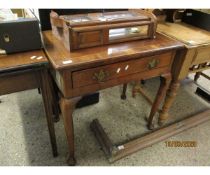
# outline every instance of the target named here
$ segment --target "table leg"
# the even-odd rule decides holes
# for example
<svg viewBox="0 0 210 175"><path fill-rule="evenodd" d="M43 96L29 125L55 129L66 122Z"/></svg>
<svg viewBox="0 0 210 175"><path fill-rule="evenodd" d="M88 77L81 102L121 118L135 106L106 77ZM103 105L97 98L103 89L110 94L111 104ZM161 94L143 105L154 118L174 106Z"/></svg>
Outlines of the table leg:
<svg viewBox="0 0 210 175"><path fill-rule="evenodd" d="M74 165L76 164L76 160L74 156L74 135L73 120L72 115L74 111L75 107L77 103L81 98L82 97L71 98L73 99L67 99L62 97L60 101L60 106L63 118L64 126L66 134L68 145L69 150L69 154L67 160L68 165Z"/></svg>
<svg viewBox="0 0 210 175"><path fill-rule="evenodd" d="M124 85L123 83L123 91L121 95L121 99L125 100L126 98L127 84L126 82ZM136 91L135 86L139 83L136 81L132 91L132 95L134 98L137 90L139 93L139 88L138 86ZM145 80L141 80L141 84L145 84Z"/></svg>
<svg viewBox="0 0 210 175"><path fill-rule="evenodd" d="M167 93L164 104L163 105L162 109L159 116L159 120L158 122L160 126L164 124L167 119L168 119L169 115L168 113L171 106L172 106L173 102L174 101L177 94L177 92L180 86L180 82L178 80L176 81L172 81L168 90Z"/></svg>
<svg viewBox="0 0 210 175"><path fill-rule="evenodd" d="M41 80L40 85L41 83L41 89L43 100L44 103L46 116L48 127L50 139L53 153L53 156L56 157L58 155L57 150L57 146L55 132L53 119L53 115L51 101L51 90L49 86L49 80L50 82L49 76L47 70L42 70L41 75Z"/></svg>
<svg viewBox="0 0 210 175"><path fill-rule="evenodd" d="M126 98L127 84L128 83L124 84L123 85L123 91L121 95L121 99L125 100Z"/></svg>
<svg viewBox="0 0 210 175"><path fill-rule="evenodd" d="M132 97L135 98L136 97L136 93L139 93L141 91L139 89L141 88L140 85L139 81L135 81L132 89Z"/></svg>
<svg viewBox="0 0 210 175"><path fill-rule="evenodd" d="M196 83L199 78L201 74L201 72L196 72L195 77L194 75L194 80Z"/></svg>
<svg viewBox="0 0 210 175"><path fill-rule="evenodd" d="M60 112L59 105L59 100L58 93L55 93L58 91L55 83L53 79L50 75L50 72L49 75L50 80L49 82L51 90L52 103L54 118L53 117L54 121L54 122L58 122L60 118L59 117Z"/></svg>
<svg viewBox="0 0 210 175"><path fill-rule="evenodd" d="M154 101L152 107L149 117L148 122L148 129L154 129L154 125L153 122L154 116L158 110L161 102L163 99L169 86L171 79L171 74L165 74L167 75L162 75L160 78L160 86Z"/></svg>

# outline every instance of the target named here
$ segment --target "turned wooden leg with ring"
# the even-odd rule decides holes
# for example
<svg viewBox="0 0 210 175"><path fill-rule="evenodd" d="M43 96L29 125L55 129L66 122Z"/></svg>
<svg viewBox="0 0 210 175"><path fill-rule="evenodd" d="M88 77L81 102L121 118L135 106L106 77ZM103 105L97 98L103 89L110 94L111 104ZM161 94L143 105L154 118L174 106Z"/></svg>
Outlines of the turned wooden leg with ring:
<svg viewBox="0 0 210 175"><path fill-rule="evenodd" d="M138 81L136 81L132 91L132 96L135 97L137 92L141 91L139 90L139 86L140 86ZM121 99L125 100L126 98L127 84L128 83L124 84L123 85L123 91L121 95ZM141 84L144 85L145 84L145 80L141 80Z"/></svg>
<svg viewBox="0 0 210 175"><path fill-rule="evenodd" d="M177 94L177 92L180 86L180 82L178 80L176 81L172 81L166 95L165 101L159 116L159 120L158 123L161 127L169 117L169 113L168 115L169 110L173 103Z"/></svg>
<svg viewBox="0 0 210 175"><path fill-rule="evenodd" d="M136 97L136 93L139 93L140 91L141 86L139 82L140 81L135 81L134 84L132 91L132 97L135 98Z"/></svg>
<svg viewBox="0 0 210 175"><path fill-rule="evenodd" d="M75 107L77 103L81 98L82 97L71 98L73 99L67 99L62 97L60 101L60 106L63 118L64 126L66 134L68 146L69 152L67 159L67 161L68 165L73 166L76 164L76 160L74 154L75 151L74 146L74 135L73 120L72 115L74 111Z"/></svg>
<svg viewBox="0 0 210 175"><path fill-rule="evenodd" d="M151 111L149 116L148 123L148 129L152 130L153 128L154 130L154 125L153 120L155 115L159 108L160 104L164 97L169 86L171 79L171 74L165 74L160 77L160 86L155 99L153 103Z"/></svg>
<svg viewBox="0 0 210 175"><path fill-rule="evenodd" d="M145 80L142 79L142 81L141 79L139 83L139 81L135 81L134 84L132 91L132 97L135 98L137 93L141 93L141 95L143 91L142 90L141 84L142 85L146 84L145 83Z"/></svg>

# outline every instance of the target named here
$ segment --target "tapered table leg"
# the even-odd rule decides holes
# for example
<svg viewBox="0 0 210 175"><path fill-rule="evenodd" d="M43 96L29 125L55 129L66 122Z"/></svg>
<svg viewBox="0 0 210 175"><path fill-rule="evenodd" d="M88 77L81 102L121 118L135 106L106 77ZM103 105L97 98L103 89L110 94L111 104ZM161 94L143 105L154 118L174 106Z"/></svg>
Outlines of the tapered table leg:
<svg viewBox="0 0 210 175"><path fill-rule="evenodd" d="M63 118L64 126L66 134L67 140L68 145L69 153L67 160L68 165L74 166L76 164L76 160L74 154L75 150L74 149L74 135L73 120L72 115L74 111L75 107L77 103L81 98L81 97L74 98L70 99L67 99L62 97L60 102L60 106Z"/></svg>
<svg viewBox="0 0 210 175"><path fill-rule="evenodd" d="M148 129L154 129L154 125L153 120L155 115L159 108L160 104L164 97L169 86L171 79L171 74L165 74L167 75L162 75L160 78L160 86L155 99L153 103L151 111L149 116L148 123Z"/></svg>
<svg viewBox="0 0 210 175"><path fill-rule="evenodd" d="M46 117L48 126L49 133L52 149L54 158L55 157L58 155L57 150L57 146L55 133L53 117L53 112L51 102L51 89L48 82L50 81L49 79L49 75L47 71L48 70L42 70L41 74L40 78L41 77L40 83L41 87L41 91L45 108Z"/></svg>
<svg viewBox="0 0 210 175"><path fill-rule="evenodd" d="M162 111L161 111L159 116L159 120L158 122L160 126L164 124L167 119L168 119L169 115L168 113L170 108L172 105L177 94L177 92L180 86L180 82L178 80L176 81L172 81L168 90L167 93L164 104L163 103Z"/></svg>
<svg viewBox="0 0 210 175"><path fill-rule="evenodd" d="M50 72L49 75L49 80L48 82L50 86L51 90L51 97L52 101L51 101L53 109L54 119L53 117L54 122L58 122L60 120L59 116L60 112L59 105L59 100L58 93L56 93L58 90L55 83L53 79L50 75Z"/></svg>

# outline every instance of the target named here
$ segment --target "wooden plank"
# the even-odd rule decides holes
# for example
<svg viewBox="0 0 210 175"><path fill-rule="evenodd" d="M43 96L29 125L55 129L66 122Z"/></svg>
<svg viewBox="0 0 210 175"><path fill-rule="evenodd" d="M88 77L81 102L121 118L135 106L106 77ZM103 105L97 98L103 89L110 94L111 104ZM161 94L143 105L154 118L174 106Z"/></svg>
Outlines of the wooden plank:
<svg viewBox="0 0 210 175"><path fill-rule="evenodd" d="M103 150L107 157L110 157L113 153L114 149L115 151L115 147L114 145L105 132L98 120L99 119L94 119L91 123L90 128L91 126L91 129L94 133Z"/></svg>
<svg viewBox="0 0 210 175"><path fill-rule="evenodd" d="M98 120L94 120L91 125L91 129L92 128L104 151L108 157L109 162L113 162L122 158L138 151L142 149L164 140L170 137L180 133L186 130L191 128L208 121L209 119L210 121L210 109L208 109L204 111L192 116L188 117L188 118L178 122L170 125L163 128L158 129L141 137L137 138L126 143L121 145L113 145L109 138L104 131ZM110 151L110 148L114 148L114 151Z"/></svg>
<svg viewBox="0 0 210 175"><path fill-rule="evenodd" d="M181 121L171 125L157 130L142 137L138 138L123 145L120 146L125 148L120 150L108 160L111 162L113 162L142 149L147 147L164 140L170 137L180 133L186 130L191 128L208 121L209 119L210 121L210 109L195 115L189 118L185 119Z"/></svg>

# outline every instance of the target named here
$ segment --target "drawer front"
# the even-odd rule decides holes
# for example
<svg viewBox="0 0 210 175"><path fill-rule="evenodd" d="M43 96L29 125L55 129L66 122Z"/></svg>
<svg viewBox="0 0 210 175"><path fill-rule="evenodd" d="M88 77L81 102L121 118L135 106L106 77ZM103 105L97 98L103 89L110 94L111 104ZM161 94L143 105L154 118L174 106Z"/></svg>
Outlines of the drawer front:
<svg viewBox="0 0 210 175"><path fill-rule="evenodd" d="M210 61L210 48L209 46L207 47L203 47L196 49L195 54L193 61L192 65L193 64L198 64Z"/></svg>
<svg viewBox="0 0 210 175"><path fill-rule="evenodd" d="M73 72L72 74L73 88L91 85L92 84L103 83L109 80L128 75L146 71L149 73L150 70L156 69L169 66L171 65L171 61L173 57L173 52L168 52L170 53L167 53L150 57L146 57L129 61L122 62L120 63L116 63L104 66L102 66L95 68L78 71Z"/></svg>

